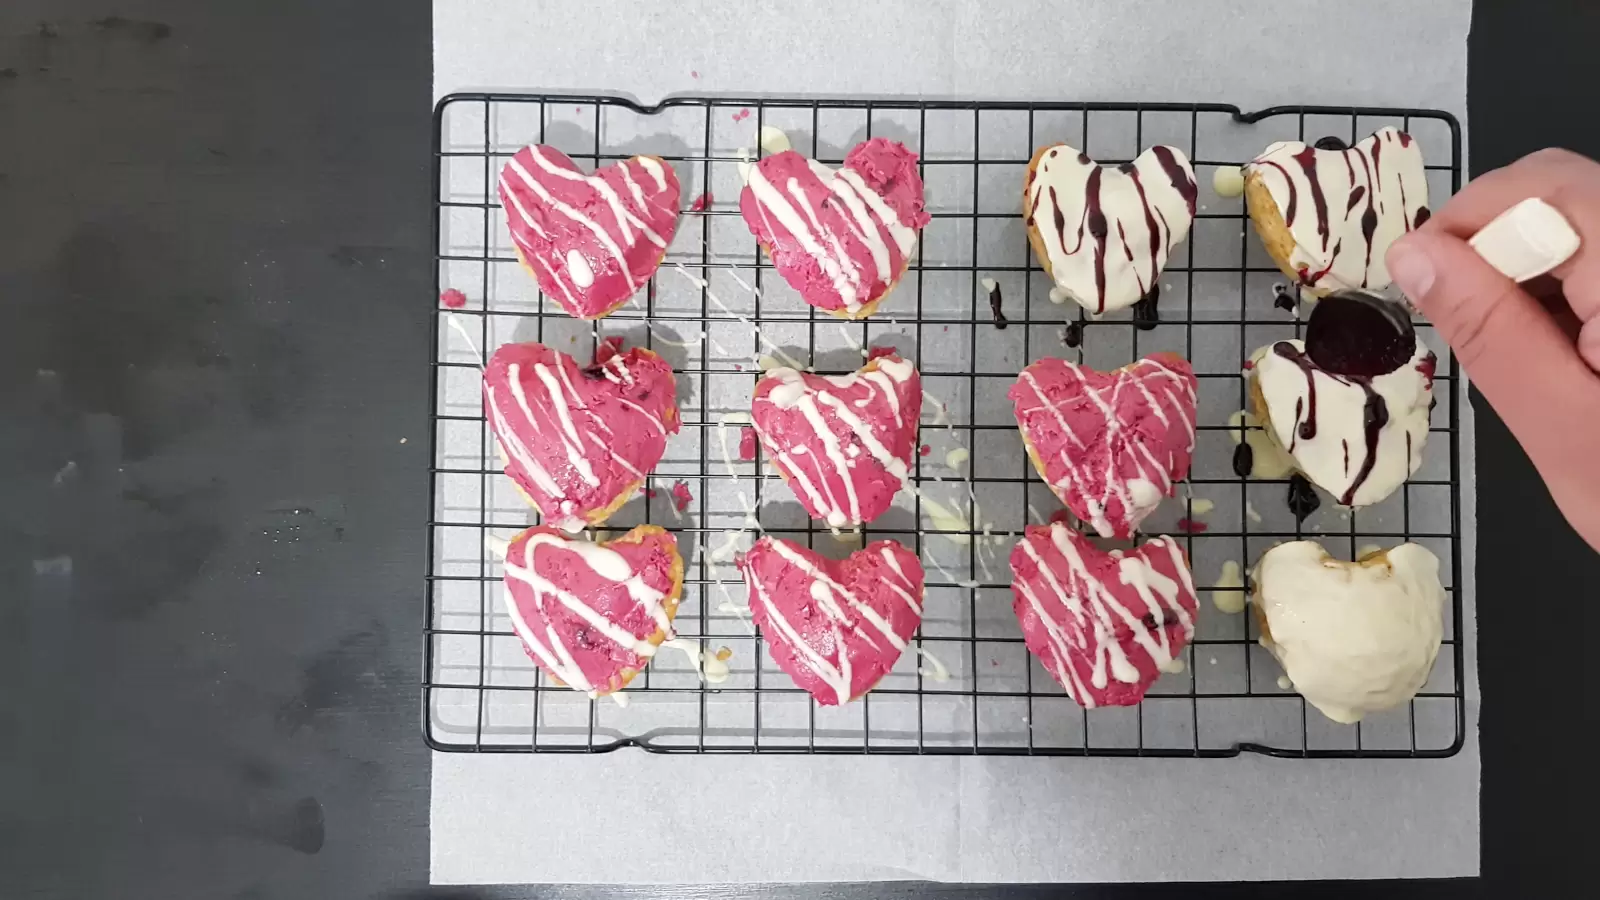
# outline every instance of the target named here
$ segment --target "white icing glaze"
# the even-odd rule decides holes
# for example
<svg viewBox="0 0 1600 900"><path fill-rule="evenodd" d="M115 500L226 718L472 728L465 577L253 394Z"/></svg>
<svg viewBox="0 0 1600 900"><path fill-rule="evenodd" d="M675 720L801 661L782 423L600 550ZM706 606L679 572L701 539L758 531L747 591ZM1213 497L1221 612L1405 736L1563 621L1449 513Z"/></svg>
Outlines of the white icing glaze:
<svg viewBox="0 0 1600 900"><path fill-rule="evenodd" d="M1234 560L1227 560L1223 564L1214 584L1214 590L1210 593L1213 604L1218 611L1225 614L1237 614L1243 611L1246 605L1246 595L1243 589L1244 585L1240 563Z"/></svg>
<svg viewBox="0 0 1600 900"><path fill-rule="evenodd" d="M763 124L760 130L759 141L762 150L768 154L776 154L791 149L791 143L786 133L782 130L769 124Z"/></svg>
<svg viewBox="0 0 1600 900"><path fill-rule="evenodd" d="M938 658L921 646L915 647L915 651L928 662L928 668L918 667L918 673L935 682L942 683L950 681L950 675L947 667Z"/></svg>
<svg viewBox="0 0 1600 900"><path fill-rule="evenodd" d="M1305 699L1336 722L1356 722L1367 712L1391 708L1410 699L1426 682L1441 644L1445 592L1439 580L1437 557L1420 545L1404 544L1365 564L1337 561L1314 541L1281 544L1264 554L1255 573L1256 602L1265 616L1270 640L1265 634L1260 642L1281 662L1287 675Z"/></svg>
<svg viewBox="0 0 1600 900"><path fill-rule="evenodd" d="M567 251L566 260L569 274L572 278L574 285L581 289L590 287L594 280L594 273L586 258L577 249Z"/></svg>
<svg viewBox="0 0 1600 900"><path fill-rule="evenodd" d="M957 447L947 452L945 459L945 463L947 467L953 470L958 470L964 467L970 457L970 453L965 447Z"/></svg>
<svg viewBox="0 0 1600 900"><path fill-rule="evenodd" d="M1196 190L1194 174L1187 158L1177 148L1158 146L1146 150L1129 166L1100 166L1074 148L1063 144L1045 150L1025 189L1024 200L1028 226L1036 232L1044 248L1050 272L1058 288L1088 310L1098 313L1130 307L1159 286L1157 281L1173 248L1187 236L1194 215Z"/></svg>
<svg viewBox="0 0 1600 900"><path fill-rule="evenodd" d="M1316 367L1305 356L1302 340L1282 341L1256 351L1251 374L1268 409L1266 426L1308 479L1329 492L1343 506L1362 507L1383 501L1420 466L1430 423L1433 356L1419 338L1411 359L1395 371L1370 379L1370 393L1360 380L1333 375ZM1381 399L1385 422L1370 436L1366 423L1377 400ZM1289 357L1280 349L1286 345L1293 350Z"/></svg>
<svg viewBox="0 0 1600 900"><path fill-rule="evenodd" d="M1391 283L1384 256L1392 243L1427 217L1428 189L1421 149L1413 139L1392 127L1385 127L1347 150L1319 150L1297 141L1274 143L1243 169L1248 179L1258 179L1270 195L1295 242L1289 265L1306 289L1315 293L1361 288L1381 290Z"/></svg>
<svg viewBox="0 0 1600 900"><path fill-rule="evenodd" d="M1213 173L1212 183L1214 192L1220 197L1227 198L1234 198L1242 195L1244 191L1244 176L1241 167L1235 166L1218 166Z"/></svg>

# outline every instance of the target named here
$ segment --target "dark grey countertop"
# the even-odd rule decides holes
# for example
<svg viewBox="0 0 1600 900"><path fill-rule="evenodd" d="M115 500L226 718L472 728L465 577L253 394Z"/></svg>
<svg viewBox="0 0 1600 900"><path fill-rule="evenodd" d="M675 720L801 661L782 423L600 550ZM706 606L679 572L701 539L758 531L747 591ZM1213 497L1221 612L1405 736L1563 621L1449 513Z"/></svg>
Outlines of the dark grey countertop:
<svg viewBox="0 0 1600 900"><path fill-rule="evenodd" d="M967 896L1345 896L1340 885L1024 888L897 885L610 891L602 888L427 889L428 757L416 728L427 457L424 355L427 351L428 233L430 6L427 0L288 0L257 4L11 0L0 11L0 290L7 307L0 333L0 673L0 895L25 897L218 898L796 895L839 898ZM1545 628L1585 632L1600 562L1563 524L1528 463L1493 416L1480 409L1478 434L1484 881L1363 886L1365 893L1421 896L1500 895L1527 878L1574 877L1582 863L1577 721L1593 717L1593 676L1579 654L1555 650ZM1479 4L1469 52L1470 164L1479 171L1552 143L1600 156L1600 128L1589 111L1600 70L1591 49L1600 13L1591 3ZM1529 618L1572 604L1555 624Z"/></svg>

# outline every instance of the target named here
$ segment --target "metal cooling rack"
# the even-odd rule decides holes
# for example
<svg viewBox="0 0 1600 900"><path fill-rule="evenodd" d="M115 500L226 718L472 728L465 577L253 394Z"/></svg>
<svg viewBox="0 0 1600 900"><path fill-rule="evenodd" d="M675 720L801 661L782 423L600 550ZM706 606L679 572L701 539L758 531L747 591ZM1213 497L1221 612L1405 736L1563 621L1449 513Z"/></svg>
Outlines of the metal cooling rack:
<svg viewBox="0 0 1600 900"><path fill-rule="evenodd" d="M600 337L618 334L663 354L678 372L683 426L651 478L651 494L631 502L595 535L603 540L647 521L674 531L688 567L677 624L683 637L732 650L728 681L703 686L682 656L664 652L629 686L627 708L549 684L527 658L500 607L498 562L484 548L485 534L507 537L537 520L501 472L482 411L475 354L436 312L431 485L422 702L425 739L434 750L492 752L603 752L630 745L653 751L1227 757L1245 750L1288 757L1442 757L1458 751L1464 734L1457 364L1425 322L1418 331L1440 356L1439 399L1423 469L1385 504L1342 515L1329 499L1302 523L1286 511L1286 480L1237 477L1230 466L1238 434L1227 416L1246 405L1241 363L1254 348L1301 332L1298 318L1272 305L1280 275L1251 233L1240 199L1220 199L1210 187L1215 168L1246 161L1273 140L1334 135L1351 142L1388 123L1407 129L1423 144L1434 207L1461 184L1460 127L1445 111L1282 106L1251 113L1221 104L1014 103L675 97L650 108L616 97L456 94L438 103L434 136L435 290L462 289L470 303L455 314L485 352L509 340L540 340L585 361ZM851 549L808 518L763 461L723 463L721 416L746 411L764 346L738 316L825 375L858 367L860 344L892 344L920 366L927 391L948 404L949 428L924 420L915 484L947 506L976 499L981 510L960 535L932 534L920 500L901 493L896 508L865 529L864 540L898 539L921 554L930 576L919 643L946 667L948 681L910 651L873 693L843 708L819 707L774 666L760 638L731 607L745 597L732 562L716 555L745 517L741 493L757 504L765 529L836 555ZM1109 368L1162 348L1190 357L1201 384L1198 446L1189 489L1146 521L1146 532L1180 534L1192 561L1203 604L1184 672L1164 675L1139 707L1085 711L1073 704L1026 651L1011 611L1007 536L1061 508L1024 458L1005 392L1025 363L1050 354ZM1336 552L1417 540L1441 557L1451 596L1444 647L1429 683L1410 705L1349 727L1331 723L1276 681L1282 670L1258 645L1250 614L1222 614L1210 599L1225 559L1247 568L1275 541L1316 537ZM796 149L837 166L853 143L881 133L919 151L932 218L908 273L871 320L843 325L807 306L775 277L737 214L738 166L766 124L785 130ZM1124 162L1152 143L1178 145L1193 159L1201 190L1197 220L1165 271L1157 327L1135 328L1126 313L1092 322L1075 305L1057 306L1027 244L1019 211L1024 168L1036 146L1068 141L1103 162ZM707 209L685 212L665 264L638 300L594 326L567 318L515 263L494 186L502 160L529 142L553 144L588 166L649 152L671 162L684 185L684 207L709 190ZM997 328L982 279L1000 283L1008 328ZM943 463L949 448L969 448L970 481ZM682 480L695 498L682 515L674 511L669 488ZM676 271L677 263L711 281L707 292ZM1179 517L1207 523L1203 534L1177 531ZM1066 347L1063 325L1081 328L1081 346ZM1215 506L1196 515L1195 499Z"/></svg>

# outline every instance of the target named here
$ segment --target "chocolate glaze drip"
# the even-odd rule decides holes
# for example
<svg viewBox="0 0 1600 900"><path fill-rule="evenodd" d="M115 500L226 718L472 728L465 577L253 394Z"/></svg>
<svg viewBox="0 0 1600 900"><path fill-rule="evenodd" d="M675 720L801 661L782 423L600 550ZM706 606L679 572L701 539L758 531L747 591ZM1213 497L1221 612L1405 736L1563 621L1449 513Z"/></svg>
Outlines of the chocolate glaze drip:
<svg viewBox="0 0 1600 900"><path fill-rule="evenodd" d="M1275 296L1274 303L1274 307L1291 313L1295 310L1297 303L1296 299L1284 285L1280 284L1275 284L1274 289Z"/></svg>
<svg viewBox="0 0 1600 900"><path fill-rule="evenodd" d="M1296 432L1300 439L1311 440L1317 435L1317 405L1316 386L1314 376L1315 366L1311 360L1291 343L1286 341L1281 341L1273 345L1273 353L1295 364L1305 375L1307 382L1307 406L1305 418L1299 424Z"/></svg>
<svg viewBox="0 0 1600 900"><path fill-rule="evenodd" d="M1288 190L1288 201L1283 211L1284 223L1291 226L1297 216L1298 208L1298 195L1294 180L1282 166L1275 161L1265 160L1262 164L1271 166L1279 171L1283 176L1285 184Z"/></svg>
<svg viewBox="0 0 1600 900"><path fill-rule="evenodd" d="M1086 226L1089 232L1095 239L1095 268L1097 299L1097 313L1104 313L1105 309L1107 280L1106 265L1106 256L1108 231L1108 222L1103 210L1101 191L1103 171L1098 165L1090 174L1086 187L1087 200L1086 211Z"/></svg>
<svg viewBox="0 0 1600 900"><path fill-rule="evenodd" d="M1329 215L1326 199L1316 172L1316 151L1312 148L1307 148L1293 157L1305 173L1307 180L1311 187L1312 195L1318 227L1318 232L1322 239L1322 250L1328 250L1330 235Z"/></svg>
<svg viewBox="0 0 1600 900"><path fill-rule="evenodd" d="M1063 252L1068 252L1065 242L1065 235L1066 225L1063 213L1057 200L1056 190L1052 184L1049 189L1052 205L1054 224L1058 234L1058 239Z"/></svg>
<svg viewBox="0 0 1600 900"><path fill-rule="evenodd" d="M1157 145L1150 150L1158 161L1174 187L1185 200L1190 214L1194 214L1197 208L1198 185L1184 170L1178 163L1171 149L1163 145Z"/></svg>
<svg viewBox="0 0 1600 900"><path fill-rule="evenodd" d="M1351 506L1354 495L1370 475L1375 464L1379 437L1382 429L1389 421L1387 406L1382 396L1374 391L1369 380L1362 378L1351 379L1362 388L1366 395L1364 407L1364 437L1366 448L1366 456L1354 479L1340 500L1340 504Z"/></svg>
<svg viewBox="0 0 1600 900"><path fill-rule="evenodd" d="M1253 470L1253 449L1247 440L1242 440L1236 448L1232 460L1232 469L1239 478L1246 478L1250 476ZM1245 437L1241 433L1241 438Z"/></svg>
<svg viewBox="0 0 1600 900"><path fill-rule="evenodd" d="M1302 522L1320 507L1321 501L1311 484L1302 474L1296 473L1291 478L1288 485L1287 502L1289 509L1295 516L1298 523Z"/></svg>
<svg viewBox="0 0 1600 900"><path fill-rule="evenodd" d="M1136 329L1148 331L1156 328L1159 321L1159 314L1158 305L1161 287L1157 284L1152 286L1143 298L1134 305L1132 315L1133 324Z"/></svg>
<svg viewBox="0 0 1600 900"><path fill-rule="evenodd" d="M1427 206L1419 207L1414 219L1413 228L1419 228L1431 218L1431 213Z"/></svg>
<svg viewBox="0 0 1600 900"><path fill-rule="evenodd" d="M1082 328L1080 323L1076 322L1068 322L1063 329L1061 339L1063 344L1070 348L1076 348L1081 345L1082 337Z"/></svg>
<svg viewBox="0 0 1600 900"><path fill-rule="evenodd" d="M1009 324L1002 310L1002 294L1000 286L997 282L989 294L989 302L996 329L1004 330Z"/></svg>
<svg viewBox="0 0 1600 900"><path fill-rule="evenodd" d="M1158 260L1162 245L1161 233L1137 169L1130 164L1123 168L1131 178L1139 195L1150 237L1150 268L1149 283L1154 290L1160 274ZM1128 258L1132 261L1131 247Z"/></svg>

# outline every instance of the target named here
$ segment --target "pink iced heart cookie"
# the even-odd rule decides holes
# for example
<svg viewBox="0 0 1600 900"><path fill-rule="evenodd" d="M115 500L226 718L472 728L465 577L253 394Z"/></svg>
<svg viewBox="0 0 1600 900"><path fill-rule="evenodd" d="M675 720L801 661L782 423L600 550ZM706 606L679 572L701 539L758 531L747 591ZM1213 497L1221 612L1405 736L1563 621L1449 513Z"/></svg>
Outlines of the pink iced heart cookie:
<svg viewBox="0 0 1600 900"><path fill-rule="evenodd" d="M1103 537L1128 538L1164 497L1174 495L1177 482L1187 477L1195 445L1197 382L1188 363L1172 353L1156 353L1108 374L1058 359L1042 359L1025 368L1009 392L1026 448L1035 467L1056 496Z"/></svg>
<svg viewBox="0 0 1600 900"><path fill-rule="evenodd" d="M680 186L672 167L655 156L635 156L586 175L561 150L536 144L519 150L505 165L499 177L499 190L513 244L523 265L531 271L543 291L575 317L592 320L609 314L645 284L659 265L674 234L679 212Z"/></svg>
<svg viewBox="0 0 1600 900"><path fill-rule="evenodd" d="M1073 699L1085 708L1135 705L1192 638L1198 605L1189 566L1182 550L1170 537L1154 538L1131 550L1102 551L1084 536L1061 523L1030 527L1012 552L1014 608L1027 646Z"/></svg>
<svg viewBox="0 0 1600 900"><path fill-rule="evenodd" d="M749 589L752 619L761 629L777 665L822 705L841 705L866 693L892 668L921 622L924 573L917 556L898 543L878 540L840 561L830 560L794 543L763 536L738 562Z"/></svg>
<svg viewBox="0 0 1600 900"><path fill-rule="evenodd" d="M531 658L547 673L569 687L601 696L622 689L654 656L660 644L673 636L672 624L682 591L683 563L673 536L658 526L642 525L611 542L597 543L567 538L549 527L526 529L510 542L504 562L504 604L511 622Z"/></svg>
<svg viewBox="0 0 1600 900"><path fill-rule="evenodd" d="M748 183L741 193L740 210L747 225L773 261L774 267L808 304L845 319L870 316L907 267L920 229L931 219L924 208L924 187L917 168L918 156L899 143L879 137L858 144L848 154L841 169L835 170L790 150L767 156L748 170Z"/></svg>
<svg viewBox="0 0 1600 900"><path fill-rule="evenodd" d="M675 398L676 383L670 366L657 355L640 347L612 354L591 366L580 368L571 357L536 342L501 345L492 355L484 371L484 409L506 465L506 472L549 523L570 532L601 523L635 493L664 453L668 435L678 432L680 424Z"/></svg>
<svg viewBox="0 0 1600 900"><path fill-rule="evenodd" d="M887 509L906 480L915 452L922 397L919 375L911 363L889 354L869 361L863 368L846 376L826 377L783 368L772 369L757 383L751 417L760 442L809 514L835 528L872 521Z"/></svg>

